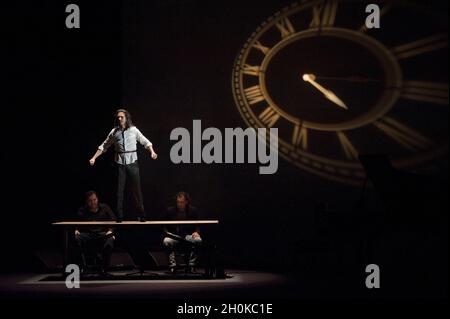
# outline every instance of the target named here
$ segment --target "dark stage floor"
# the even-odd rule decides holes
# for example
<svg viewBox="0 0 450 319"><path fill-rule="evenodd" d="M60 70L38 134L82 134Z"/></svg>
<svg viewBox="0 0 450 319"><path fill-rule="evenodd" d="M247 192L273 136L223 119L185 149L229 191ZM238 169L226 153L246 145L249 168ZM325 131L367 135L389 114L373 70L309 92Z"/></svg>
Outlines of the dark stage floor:
<svg viewBox="0 0 450 319"><path fill-rule="evenodd" d="M380 306L389 305L389 309L395 309L400 315L407 311L414 313L421 310L441 309L447 301L443 299L437 299L422 297L410 299L405 295L384 294L380 291L370 291L358 288L345 277L337 277L331 282L329 277L323 276L321 281L319 277L297 274L284 274L271 272L240 270L226 270L227 277L223 279L203 279L198 276L185 276L181 274L172 279L163 272L157 271L143 277L135 276L127 279L126 272L112 272L113 278L99 278L92 276L80 280L80 288L68 289L60 274L9 273L0 275L0 305L5 305L16 311L42 311L46 313L55 305L83 315L87 309L98 311L102 315L110 311L114 314L118 312L127 313L131 310L147 311L162 314L166 317L185 318L187 313L179 314L180 308L186 310L188 306L204 305L212 308L210 317L254 318L290 317L294 314L314 313L318 318L323 314L342 312L348 315L351 308L360 317L361 311L368 311L378 314L384 313L385 308ZM225 306L247 305L260 305L257 307L271 307L271 314L220 314L221 309ZM195 317L206 317L203 312Z"/></svg>
<svg viewBox="0 0 450 319"><path fill-rule="evenodd" d="M153 271L140 278L140 274L126 277L127 271L110 272L113 276L104 278L93 275L83 276L80 282L80 288L68 289L60 273L6 273L0 274L0 300L47 299L89 299L170 300L199 299L222 300L273 300L292 299L319 303L323 301L360 303L373 302L379 303L400 301L405 303L409 300L428 302L435 301L441 302L448 299L442 297L448 295L444 292L437 294L428 287L406 287L402 284L397 287L392 286L374 290L367 289L364 284L364 277L360 276L352 278L344 274L324 272L314 275L308 272L300 272L285 274L278 272L239 270L235 269L227 269L225 279L206 279L199 274L187 275L181 273L173 277L162 271Z"/></svg>
<svg viewBox="0 0 450 319"><path fill-rule="evenodd" d="M160 299L209 298L237 298L247 296L258 298L265 298L286 297L290 294L289 289L283 290L290 286L289 281L286 275L265 272L229 270L225 279L205 279L198 275L188 275L180 274L172 278L163 272L156 272L140 277L140 275L126 276L126 272L110 272L114 276L105 278L90 275L80 280L80 288L68 289L60 274L0 274L0 294L3 299L27 298L64 298L68 297L87 298L118 298L122 299L131 298Z"/></svg>

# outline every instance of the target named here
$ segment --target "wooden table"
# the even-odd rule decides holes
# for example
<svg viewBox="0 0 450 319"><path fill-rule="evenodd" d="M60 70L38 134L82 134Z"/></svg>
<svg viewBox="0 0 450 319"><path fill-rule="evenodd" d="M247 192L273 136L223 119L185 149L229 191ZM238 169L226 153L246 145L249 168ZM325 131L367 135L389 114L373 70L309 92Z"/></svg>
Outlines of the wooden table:
<svg viewBox="0 0 450 319"><path fill-rule="evenodd" d="M113 221L73 221L55 222L51 225L63 227L63 248L64 252L63 257L63 273L64 271L69 259L69 232L77 227L86 226L97 226L101 225L103 226L126 227L141 227L156 226L179 225L215 225L219 224L219 220L172 220L168 221L161 220L159 221L148 221L144 222L136 221L123 221L120 223Z"/></svg>

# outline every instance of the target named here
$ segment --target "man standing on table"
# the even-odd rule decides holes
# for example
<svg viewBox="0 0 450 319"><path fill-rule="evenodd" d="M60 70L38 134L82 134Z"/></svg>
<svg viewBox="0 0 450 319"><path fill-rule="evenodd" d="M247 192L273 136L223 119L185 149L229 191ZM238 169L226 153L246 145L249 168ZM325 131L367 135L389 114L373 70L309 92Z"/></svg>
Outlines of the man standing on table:
<svg viewBox="0 0 450 319"><path fill-rule="evenodd" d="M105 141L99 146L97 151L89 161L90 165L93 166L97 158L106 151L112 145L114 145L115 151L115 161L117 169L117 222L123 221L123 205L127 182L128 178L128 190L133 202L139 221L145 222L146 218L144 210L137 157L137 141L149 151L152 159L157 159L157 155L153 148L153 144L141 133L137 127L133 125L130 113L124 109L118 109L115 113L115 126L108 135Z"/></svg>

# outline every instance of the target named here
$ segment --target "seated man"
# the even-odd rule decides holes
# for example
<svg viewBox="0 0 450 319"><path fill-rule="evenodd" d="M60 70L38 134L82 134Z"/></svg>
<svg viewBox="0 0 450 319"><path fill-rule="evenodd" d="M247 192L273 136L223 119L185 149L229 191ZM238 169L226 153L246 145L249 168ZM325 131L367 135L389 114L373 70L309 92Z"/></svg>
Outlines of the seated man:
<svg viewBox="0 0 450 319"><path fill-rule="evenodd" d="M195 225L179 225L172 227L168 227L164 229L166 234L163 243L168 253L170 272L174 274L176 265L175 247L183 243L183 239L188 243L193 243L189 245L185 245L189 254L189 258L187 268L187 272L195 272L195 268L197 259L198 258L196 249L202 242L199 228ZM168 208L165 216L165 220L198 220L198 215L196 209L191 204L190 196L185 192L180 192L175 195L176 205ZM178 241L176 237L182 237Z"/></svg>
<svg viewBox="0 0 450 319"><path fill-rule="evenodd" d="M113 235L113 230L111 227L91 226L90 227L77 229L75 231L75 238L81 251L82 262L85 269L86 265L86 252L89 251L101 252L102 262L100 266L102 274L106 274L106 269L109 265L115 238ZM99 202L97 194L95 191L90 191L86 193L85 205L78 210L78 218L82 221L111 221L117 219L109 206Z"/></svg>

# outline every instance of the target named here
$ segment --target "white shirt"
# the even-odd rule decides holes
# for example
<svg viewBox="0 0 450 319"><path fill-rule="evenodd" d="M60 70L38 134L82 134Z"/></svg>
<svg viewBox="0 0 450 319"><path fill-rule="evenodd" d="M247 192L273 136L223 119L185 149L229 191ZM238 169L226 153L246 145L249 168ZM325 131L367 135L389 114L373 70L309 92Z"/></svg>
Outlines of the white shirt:
<svg viewBox="0 0 450 319"><path fill-rule="evenodd" d="M147 148L153 144L141 133L137 127L133 126L125 130L120 129L122 128L113 128L105 140L98 148L100 150L104 153L113 143L115 150L115 162L122 165L131 164L137 161L137 141L146 148Z"/></svg>

